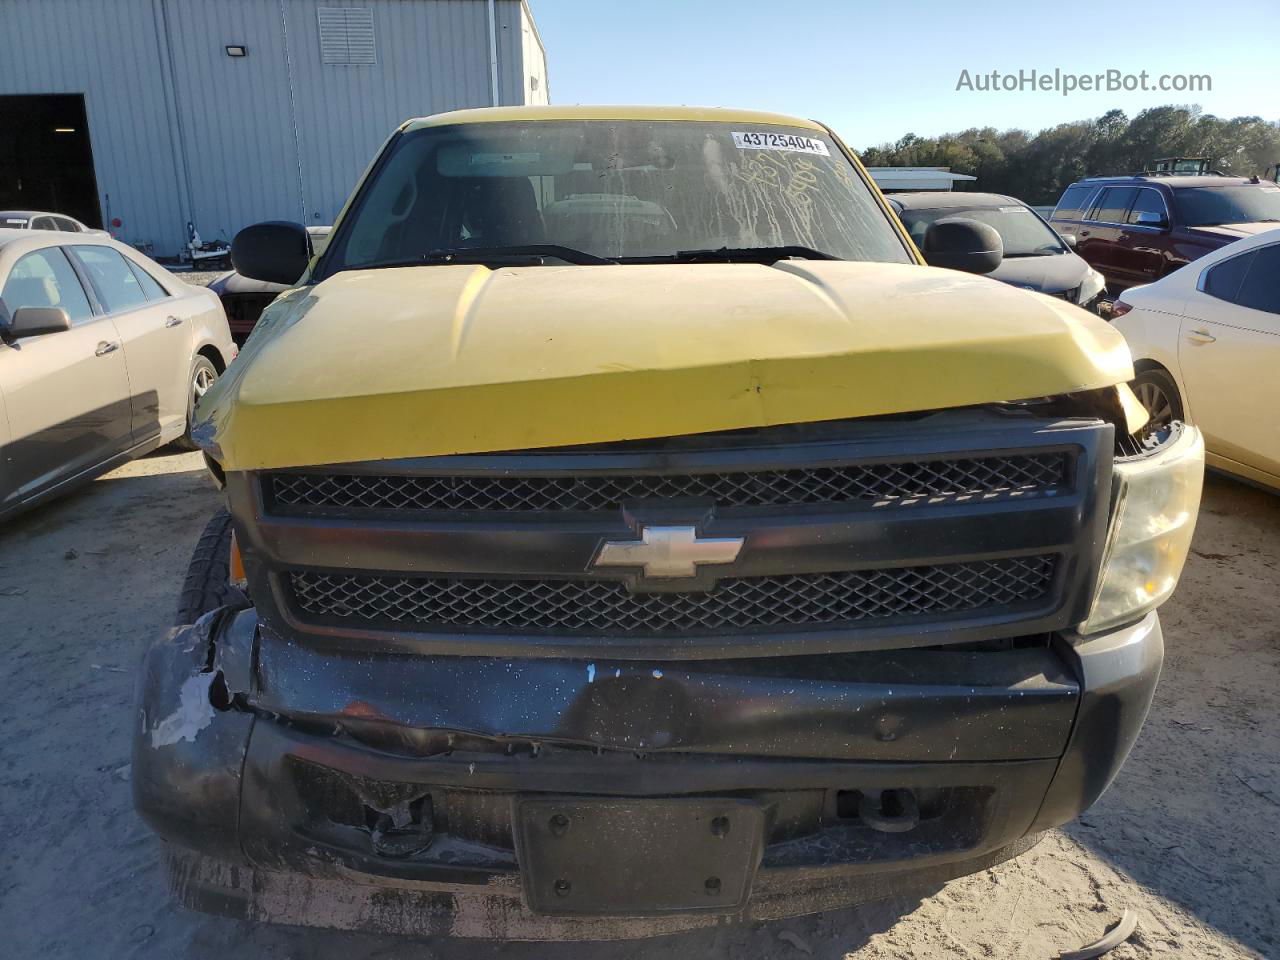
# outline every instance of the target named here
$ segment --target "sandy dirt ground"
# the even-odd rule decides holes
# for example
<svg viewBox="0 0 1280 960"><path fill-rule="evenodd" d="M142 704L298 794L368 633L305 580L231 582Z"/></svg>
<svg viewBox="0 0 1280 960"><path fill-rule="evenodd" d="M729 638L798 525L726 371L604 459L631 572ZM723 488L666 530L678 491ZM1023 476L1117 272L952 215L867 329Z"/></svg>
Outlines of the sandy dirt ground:
<svg viewBox="0 0 1280 960"><path fill-rule="evenodd" d="M949 884L924 900L898 900L808 918L638 942L549 945L393 940L375 936L255 926L186 912L168 902L154 840L132 812L128 777L133 673L146 643L170 622L191 546L218 501L195 456L161 453L124 467L82 491L0 527L0 956L7 958L363 958L670 960L677 958L1048 958L1089 943L1129 908L1141 919L1137 936L1108 956L1114 960L1155 957L1208 958L1280 957L1280 499L1224 479L1210 478L1192 556L1178 594L1163 610L1168 656L1152 715L1119 781L1087 815L1016 861Z"/></svg>
<svg viewBox="0 0 1280 960"><path fill-rule="evenodd" d="M205 286L227 271L222 271L190 271L174 272L175 276L189 284L200 286Z"/></svg>

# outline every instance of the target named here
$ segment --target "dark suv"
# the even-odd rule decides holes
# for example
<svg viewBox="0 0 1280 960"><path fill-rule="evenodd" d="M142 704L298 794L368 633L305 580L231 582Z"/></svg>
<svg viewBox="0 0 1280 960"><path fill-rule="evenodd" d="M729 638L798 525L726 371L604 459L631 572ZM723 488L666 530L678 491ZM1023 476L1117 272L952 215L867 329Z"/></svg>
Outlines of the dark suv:
<svg viewBox="0 0 1280 960"><path fill-rule="evenodd" d="M1280 186L1264 181L1215 174L1186 176L1158 174L1083 179L1067 188L1051 216L1051 223L1062 235L1074 237L1076 252L1105 277L1108 290L1114 295L1134 285L1152 282L1194 260L1233 241L1274 227L1280 220Z"/></svg>

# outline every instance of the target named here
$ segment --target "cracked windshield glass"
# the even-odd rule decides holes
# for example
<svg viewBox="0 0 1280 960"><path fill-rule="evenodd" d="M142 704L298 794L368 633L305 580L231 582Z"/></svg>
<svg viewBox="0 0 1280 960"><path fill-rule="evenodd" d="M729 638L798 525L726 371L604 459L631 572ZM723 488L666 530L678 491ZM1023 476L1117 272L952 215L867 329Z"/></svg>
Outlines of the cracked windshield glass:
<svg viewBox="0 0 1280 960"><path fill-rule="evenodd" d="M552 261L581 262L712 258L762 249L794 248L783 255L911 263L907 251L850 161L830 138L813 129L702 122L558 122L467 124L404 133L362 192L348 226L336 240L328 270L406 263L482 251L540 253Z"/></svg>

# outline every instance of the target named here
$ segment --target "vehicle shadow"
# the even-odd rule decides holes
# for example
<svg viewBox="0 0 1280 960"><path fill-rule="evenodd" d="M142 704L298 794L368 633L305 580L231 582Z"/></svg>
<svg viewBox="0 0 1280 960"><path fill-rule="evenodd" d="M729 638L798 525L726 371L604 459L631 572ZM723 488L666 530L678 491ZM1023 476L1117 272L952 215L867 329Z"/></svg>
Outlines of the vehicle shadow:
<svg viewBox="0 0 1280 960"><path fill-rule="evenodd" d="M1189 561L1177 592L1161 612L1167 656L1153 706L1134 750L1113 786L1080 820L1063 828L1068 836L1155 895L1177 904L1206 924L1266 956L1280 956L1280 722L1280 529L1280 498L1221 476L1209 475Z"/></svg>
<svg viewBox="0 0 1280 960"><path fill-rule="evenodd" d="M166 445L93 480L76 486L52 499L19 513L0 523L0 544L25 538L49 536L72 524L88 525L94 513L104 508L116 510L123 506L136 507L158 500L177 502L183 500L189 486L212 488L203 475L206 471L198 455Z"/></svg>

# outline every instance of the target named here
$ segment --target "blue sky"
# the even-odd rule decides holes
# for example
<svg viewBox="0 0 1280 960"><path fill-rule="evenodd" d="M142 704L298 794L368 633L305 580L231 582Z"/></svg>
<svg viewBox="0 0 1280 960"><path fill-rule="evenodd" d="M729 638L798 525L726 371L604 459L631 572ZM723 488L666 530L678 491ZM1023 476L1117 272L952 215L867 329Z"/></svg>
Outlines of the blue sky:
<svg viewBox="0 0 1280 960"><path fill-rule="evenodd" d="M1094 117L1116 106L1133 115L1145 107L1174 103L1199 103L1209 113L1280 119L1280 56L1276 55L1277 16L1264 4L1215 5L1180 1L1158 3L1047 3L821 0L529 0L547 51L553 103L660 103L749 107L813 117L828 123L856 148L898 139L902 134L933 135L973 126L1020 127L1034 131L1064 121ZM1065 97L1054 92L956 92L960 72L1034 70L1091 73L1112 69L1135 73L1212 75L1211 93L1077 92Z"/></svg>

